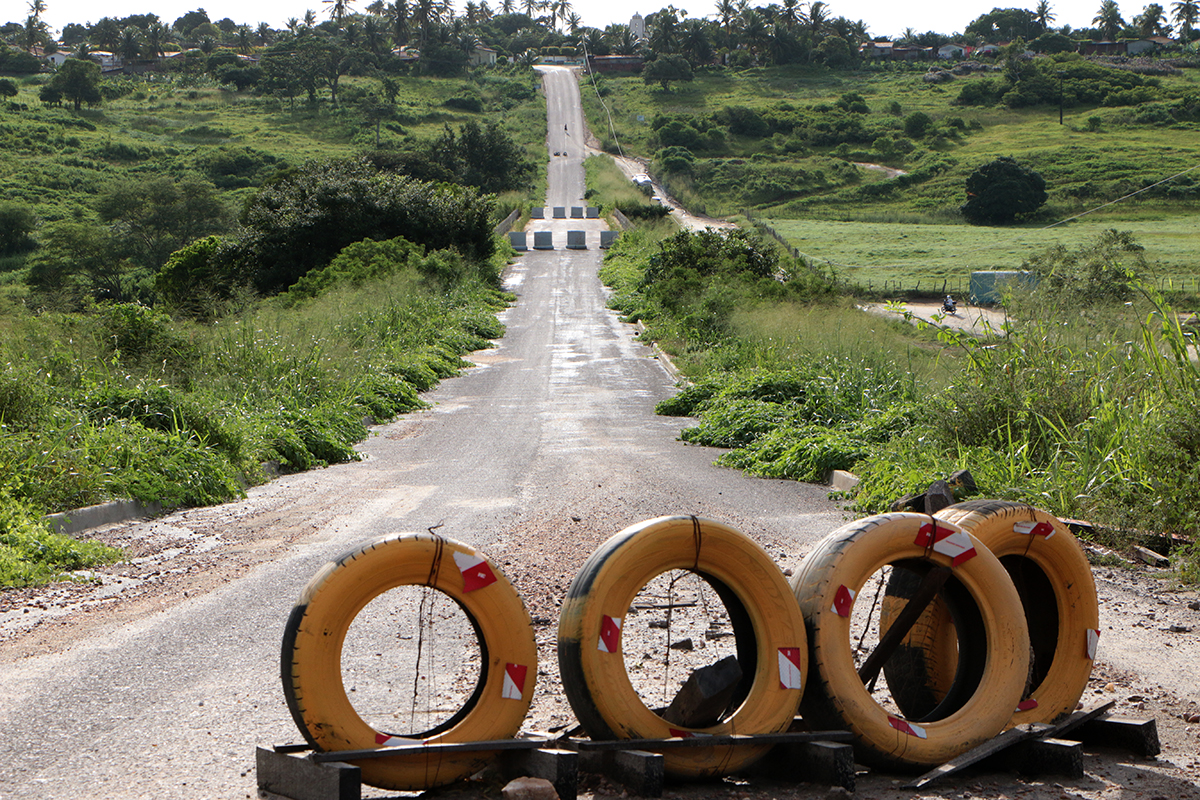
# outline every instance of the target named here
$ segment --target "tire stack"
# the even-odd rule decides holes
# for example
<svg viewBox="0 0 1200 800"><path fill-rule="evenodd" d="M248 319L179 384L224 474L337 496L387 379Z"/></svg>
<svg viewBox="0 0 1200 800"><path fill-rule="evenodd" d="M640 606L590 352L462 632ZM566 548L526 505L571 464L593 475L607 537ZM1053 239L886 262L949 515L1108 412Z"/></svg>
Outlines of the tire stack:
<svg viewBox="0 0 1200 800"><path fill-rule="evenodd" d="M558 657L564 692L583 728L594 739L658 739L787 732L799 711L810 730L850 730L858 760L876 767L909 771L940 764L1017 724L1050 721L1075 710L1090 674L1098 633L1098 606L1090 568L1077 541L1058 519L1029 505L973 500L932 514L892 513L856 520L827 535L805 558L789 584L777 564L750 538L721 523L690 516L661 517L631 526L605 542L583 565L563 601L558 631ZM289 710L310 747L332 751L374 748L402 741L363 722L348 700L340 672L342 642L353 619L372 599L397 586L429 586L453 598L472 621L482 655L482 675L465 706L435 730L402 739L422 743L483 741L514 737L527 714L537 671L533 627L520 598L496 565L467 545L437 535L387 536L325 566L309 583L288 620L282 648L282 678ZM728 711L713 724L697 728L672 724L646 705L633 687L622 656L622 623L634 599L651 580L672 570L692 571L712 587L730 615L741 673ZM358 761L366 783L398 790L424 789L458 780L482 768L493 754L429 752ZM869 612L881 637L898 622L907 599L936 581L944 582L882 666L891 700L882 703L873 693L877 672L856 664L851 623L858 602L860 621L870 593L859 594L872 579L879 585ZM674 779L710 778L742 770L768 753L770 745L739 744L664 749L664 770Z"/></svg>

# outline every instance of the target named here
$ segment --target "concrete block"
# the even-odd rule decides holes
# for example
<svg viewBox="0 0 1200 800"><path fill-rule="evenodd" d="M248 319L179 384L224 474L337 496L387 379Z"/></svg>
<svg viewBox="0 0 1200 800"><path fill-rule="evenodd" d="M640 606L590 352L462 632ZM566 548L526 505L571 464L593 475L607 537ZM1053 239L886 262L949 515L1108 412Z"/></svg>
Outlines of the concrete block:
<svg viewBox="0 0 1200 800"><path fill-rule="evenodd" d="M567 248L580 250L587 249L586 238L586 231L568 231L567 236Z"/></svg>
<svg viewBox="0 0 1200 800"><path fill-rule="evenodd" d="M525 232L510 232L508 234L511 246L518 251L527 251L527 238Z"/></svg>
<svg viewBox="0 0 1200 800"><path fill-rule="evenodd" d="M585 214L587 219L599 219L599 207L594 207L588 206L585 210Z"/></svg>
<svg viewBox="0 0 1200 800"><path fill-rule="evenodd" d="M849 471L843 470L833 470L830 477L830 486L834 491L845 492L852 490L860 481L858 477Z"/></svg>
<svg viewBox="0 0 1200 800"><path fill-rule="evenodd" d="M620 233L619 231L601 231L600 238L600 246L602 249L610 247L617 239Z"/></svg>
<svg viewBox="0 0 1200 800"><path fill-rule="evenodd" d="M534 250L552 250L554 249L552 232L548 231L536 231L534 234Z"/></svg>
<svg viewBox="0 0 1200 800"><path fill-rule="evenodd" d="M570 218L575 219L582 219L584 216L584 211L583 207L571 207L570 212Z"/></svg>
<svg viewBox="0 0 1200 800"><path fill-rule="evenodd" d="M566 207L553 207L552 214L554 219L566 219Z"/></svg>
<svg viewBox="0 0 1200 800"><path fill-rule="evenodd" d="M530 219L545 219L545 209L541 207L535 207L530 209Z"/></svg>
<svg viewBox="0 0 1200 800"><path fill-rule="evenodd" d="M361 772L358 767L340 762L316 763L302 756L279 753L260 747L256 751L256 768L257 786L260 791L291 800L358 800L361 796Z"/></svg>

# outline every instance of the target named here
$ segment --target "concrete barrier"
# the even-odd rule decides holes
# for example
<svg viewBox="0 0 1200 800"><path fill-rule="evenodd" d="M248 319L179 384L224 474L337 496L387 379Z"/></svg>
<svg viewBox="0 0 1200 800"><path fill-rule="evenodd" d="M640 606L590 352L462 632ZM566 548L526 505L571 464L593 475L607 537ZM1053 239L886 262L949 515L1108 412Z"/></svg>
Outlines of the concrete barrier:
<svg viewBox="0 0 1200 800"><path fill-rule="evenodd" d="M567 236L567 249L587 249L586 240L586 231L568 231Z"/></svg>
<svg viewBox="0 0 1200 800"><path fill-rule="evenodd" d="M599 216L599 207L594 207L588 206L585 210L585 214L587 219L597 219Z"/></svg>
<svg viewBox="0 0 1200 800"><path fill-rule="evenodd" d="M536 231L534 234L534 250L553 250L554 248L552 236L552 232L548 231Z"/></svg>
<svg viewBox="0 0 1200 800"><path fill-rule="evenodd" d="M600 231L600 246L602 249L610 247L612 243L616 241L620 234L620 231Z"/></svg>
<svg viewBox="0 0 1200 800"><path fill-rule="evenodd" d="M508 235L511 246L516 250L521 251L527 251L527 238L525 232L509 232Z"/></svg>
<svg viewBox="0 0 1200 800"><path fill-rule="evenodd" d="M553 207L552 214L554 219L566 219L566 207Z"/></svg>
<svg viewBox="0 0 1200 800"><path fill-rule="evenodd" d="M545 209L541 207L535 207L530 209L530 215L531 219L545 219Z"/></svg>
<svg viewBox="0 0 1200 800"><path fill-rule="evenodd" d="M570 212L570 217L573 219L580 219L584 218L584 207L571 207Z"/></svg>

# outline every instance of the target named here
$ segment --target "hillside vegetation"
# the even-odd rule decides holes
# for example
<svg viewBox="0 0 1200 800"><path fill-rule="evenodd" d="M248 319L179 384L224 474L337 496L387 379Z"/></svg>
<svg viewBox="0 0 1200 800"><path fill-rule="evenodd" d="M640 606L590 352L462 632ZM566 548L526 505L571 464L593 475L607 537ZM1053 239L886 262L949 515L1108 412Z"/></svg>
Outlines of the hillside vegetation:
<svg viewBox="0 0 1200 800"><path fill-rule="evenodd" d="M603 142L648 157L668 188L689 208L715 216L749 213L773 226L813 260L831 263L846 278L878 286L901 278L909 288L920 278L930 287L948 277L962 284L972 269L1016 268L1039 249L1056 244L1076 246L1111 227L1135 229L1158 276L1194 284L1200 277L1185 230L1200 196L1200 175L1193 151L1180 145L1200 130L1200 90L1196 69L1163 68L1161 75L1145 75L1068 54L1016 63L1016 80L1001 62L994 70L951 75L941 82L926 82L927 64L871 63L849 71L807 66L747 68L702 67L691 82L675 83L666 91L637 77L598 76L599 93L611 114L617 137ZM1000 154L1013 157L1045 177L1049 202L1015 228L983 229L967 226L959 213L968 174ZM608 131L607 117L595 92L585 86L585 105L595 130ZM1044 234L1032 231L1142 190L1140 194ZM1064 73L1064 125L1058 124L1058 79ZM863 163L902 171L895 175Z"/></svg>

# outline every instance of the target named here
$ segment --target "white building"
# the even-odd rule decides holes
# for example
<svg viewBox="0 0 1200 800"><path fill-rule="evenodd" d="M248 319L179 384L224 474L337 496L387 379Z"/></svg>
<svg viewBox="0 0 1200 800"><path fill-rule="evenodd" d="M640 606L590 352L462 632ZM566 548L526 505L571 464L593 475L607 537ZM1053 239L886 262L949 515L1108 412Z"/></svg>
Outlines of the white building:
<svg viewBox="0 0 1200 800"><path fill-rule="evenodd" d="M644 18L639 13L635 13L631 19L629 24L629 28L632 35L638 39L642 39L646 38L646 27Z"/></svg>

